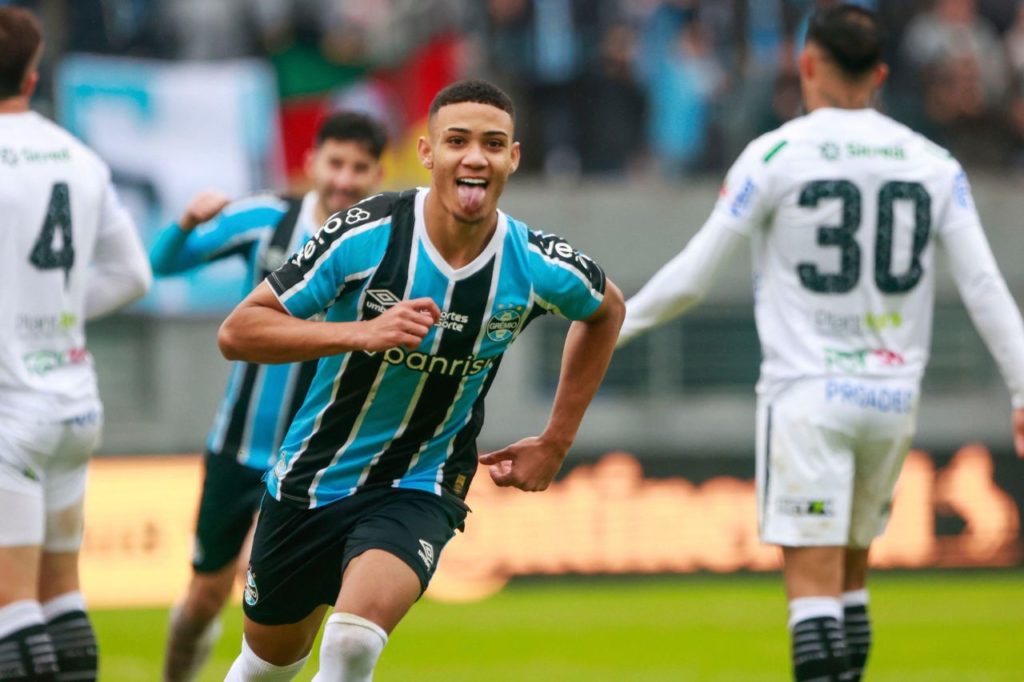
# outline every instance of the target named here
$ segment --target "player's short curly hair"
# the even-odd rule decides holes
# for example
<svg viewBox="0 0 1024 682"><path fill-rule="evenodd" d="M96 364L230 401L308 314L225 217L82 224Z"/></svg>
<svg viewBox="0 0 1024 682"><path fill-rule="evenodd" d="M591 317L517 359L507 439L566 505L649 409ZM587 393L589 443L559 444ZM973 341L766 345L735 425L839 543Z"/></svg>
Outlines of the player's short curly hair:
<svg viewBox="0 0 1024 682"><path fill-rule="evenodd" d="M320 147L326 140L352 141L363 145L376 159L380 159L388 141L387 133L383 125L372 117L362 113L351 111L338 111L327 117L320 126L315 139L315 146Z"/></svg>
<svg viewBox="0 0 1024 682"><path fill-rule="evenodd" d="M444 106L466 102L482 103L493 106L506 112L515 120L514 106L511 99L507 93L491 83L481 80L463 80L450 84L437 93L431 103L429 113L431 118Z"/></svg>
<svg viewBox="0 0 1024 682"><path fill-rule="evenodd" d="M849 4L840 4L835 6L817 10L810 19L806 40L821 47L844 74L852 78L858 78L865 75L881 62L884 42L884 31L875 13L862 7Z"/></svg>
<svg viewBox="0 0 1024 682"><path fill-rule="evenodd" d="M12 6L2 6L0 10L0 99L5 99L19 95L32 62L38 51L42 42L42 34L39 22L33 14L25 9Z"/></svg>

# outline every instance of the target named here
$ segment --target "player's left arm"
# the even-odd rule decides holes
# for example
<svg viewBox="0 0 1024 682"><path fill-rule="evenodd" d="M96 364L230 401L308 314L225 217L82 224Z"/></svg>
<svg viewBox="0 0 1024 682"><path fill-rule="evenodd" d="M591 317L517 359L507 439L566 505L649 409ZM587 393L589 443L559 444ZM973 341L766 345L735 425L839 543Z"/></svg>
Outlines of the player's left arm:
<svg viewBox="0 0 1024 682"><path fill-rule="evenodd" d="M589 258L572 249L562 240L545 235L540 243L546 249L561 256L546 259L535 253L550 277L541 286L540 294L549 309L575 320L567 333L558 385L547 425L540 435L523 439L502 449L480 456L480 462L490 466L490 475L497 485L515 487L525 491L545 490L558 472L575 438L586 410L604 377L625 313L625 305L621 292Z"/></svg>
<svg viewBox="0 0 1024 682"><path fill-rule="evenodd" d="M110 313L142 297L148 290L152 281L152 274L146 254L133 221L125 208L118 200L112 186L108 185L101 209L100 225L89 271L85 295L85 319L93 319Z"/></svg>
<svg viewBox="0 0 1024 682"><path fill-rule="evenodd" d="M999 269L974 207L965 176L960 172L939 235L939 242L946 253L957 288L975 326L996 362L1011 394L1013 408L1012 421L1015 448L1019 456L1024 458L1024 321Z"/></svg>

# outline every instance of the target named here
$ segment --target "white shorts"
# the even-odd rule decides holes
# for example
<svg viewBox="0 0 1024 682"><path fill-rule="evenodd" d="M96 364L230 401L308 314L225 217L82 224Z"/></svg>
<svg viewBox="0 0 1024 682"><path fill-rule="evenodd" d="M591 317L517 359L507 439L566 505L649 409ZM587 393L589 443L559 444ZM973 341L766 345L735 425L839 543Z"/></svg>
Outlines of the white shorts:
<svg viewBox="0 0 1024 682"><path fill-rule="evenodd" d="M845 377L805 379L789 384L774 395L759 398L757 414L756 477L760 539L764 542L784 546L843 546L867 549L872 540L883 532L889 516L892 493L915 429L919 389L916 381Z"/></svg>
<svg viewBox="0 0 1024 682"><path fill-rule="evenodd" d="M0 416L0 542L0 546L42 546L46 551L59 552L77 551L81 543L83 527L82 513L88 461L98 445L102 428L102 412L98 408L75 418L58 422Z"/></svg>

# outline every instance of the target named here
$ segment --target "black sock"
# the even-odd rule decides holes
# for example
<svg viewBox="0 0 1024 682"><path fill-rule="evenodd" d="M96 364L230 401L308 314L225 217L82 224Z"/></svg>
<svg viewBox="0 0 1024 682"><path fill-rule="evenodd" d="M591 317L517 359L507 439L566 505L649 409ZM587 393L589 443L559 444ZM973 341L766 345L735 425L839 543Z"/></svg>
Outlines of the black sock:
<svg viewBox="0 0 1024 682"><path fill-rule="evenodd" d="M846 605L844 609L844 627L850 663L850 682L860 682L865 667L871 643L871 626L866 604Z"/></svg>
<svg viewBox="0 0 1024 682"><path fill-rule="evenodd" d="M42 682L57 682L58 660L51 640L43 623L37 623L13 632L0 640L0 680L7 682L23 681Z"/></svg>
<svg viewBox="0 0 1024 682"><path fill-rule="evenodd" d="M56 678L57 682L96 682L98 666L97 643L94 631L86 613L80 609L60 614L47 622L46 627L52 640L59 662L60 670Z"/></svg>
<svg viewBox="0 0 1024 682"><path fill-rule="evenodd" d="M848 668L848 660L845 649L842 626L836 618L828 617L815 617L795 623L792 630L792 654L794 679L798 682L846 682L846 672Z"/></svg>

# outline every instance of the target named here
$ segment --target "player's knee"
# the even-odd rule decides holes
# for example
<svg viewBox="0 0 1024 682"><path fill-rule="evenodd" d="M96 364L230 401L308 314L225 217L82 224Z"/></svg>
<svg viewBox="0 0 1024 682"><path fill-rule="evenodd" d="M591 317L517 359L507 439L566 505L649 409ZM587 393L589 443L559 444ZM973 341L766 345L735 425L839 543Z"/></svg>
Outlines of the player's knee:
<svg viewBox="0 0 1024 682"><path fill-rule="evenodd" d="M234 575L233 570L216 574L195 574L188 590L183 608L184 615L189 618L205 622L209 622L219 615L229 596L233 585Z"/></svg>
<svg viewBox="0 0 1024 682"><path fill-rule="evenodd" d="M320 656L322 667L327 660L334 667L346 673L344 679L368 677L373 670L387 640L387 633L373 622L355 615L344 613L336 613L329 618L323 634Z"/></svg>

